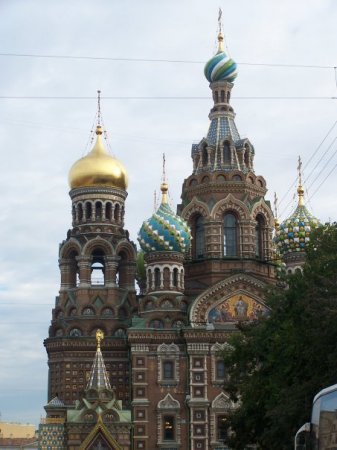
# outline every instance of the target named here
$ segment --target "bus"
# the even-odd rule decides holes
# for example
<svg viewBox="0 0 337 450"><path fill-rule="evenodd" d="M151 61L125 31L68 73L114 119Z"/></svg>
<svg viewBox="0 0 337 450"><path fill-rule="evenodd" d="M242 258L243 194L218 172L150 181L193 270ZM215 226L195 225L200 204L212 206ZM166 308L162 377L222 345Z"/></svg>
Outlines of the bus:
<svg viewBox="0 0 337 450"><path fill-rule="evenodd" d="M303 425L296 434L295 439L295 450L337 450L337 384L336 384L322 390L314 397L312 409L311 422Z"/></svg>

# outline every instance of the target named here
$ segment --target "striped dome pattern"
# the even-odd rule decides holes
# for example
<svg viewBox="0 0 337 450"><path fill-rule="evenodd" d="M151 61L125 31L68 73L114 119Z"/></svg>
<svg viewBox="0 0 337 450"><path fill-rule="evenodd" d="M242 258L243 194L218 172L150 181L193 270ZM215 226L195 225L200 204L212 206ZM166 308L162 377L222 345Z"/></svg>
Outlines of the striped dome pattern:
<svg viewBox="0 0 337 450"><path fill-rule="evenodd" d="M206 78L210 83L213 82L222 81L233 82L237 76L237 64L223 51L219 51L207 62L204 69L204 73Z"/></svg>
<svg viewBox="0 0 337 450"><path fill-rule="evenodd" d="M190 230L186 222L174 213L167 203L162 203L156 213L153 214L151 218L143 223L138 235L138 240L142 250L146 253L154 251L172 251L184 253L189 249L191 238Z"/></svg>
<svg viewBox="0 0 337 450"><path fill-rule="evenodd" d="M310 213L304 205L299 205L291 216L282 223L276 232L275 241L281 254L284 254L292 252L305 252L306 247L310 241L310 235L313 229L319 226L320 222Z"/></svg>

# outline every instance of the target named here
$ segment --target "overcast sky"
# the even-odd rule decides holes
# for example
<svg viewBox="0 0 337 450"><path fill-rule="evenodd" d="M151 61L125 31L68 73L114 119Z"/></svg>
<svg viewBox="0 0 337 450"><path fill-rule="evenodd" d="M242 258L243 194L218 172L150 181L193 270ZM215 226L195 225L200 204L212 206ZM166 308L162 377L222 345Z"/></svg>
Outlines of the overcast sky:
<svg viewBox="0 0 337 450"><path fill-rule="evenodd" d="M2 420L38 423L47 399L47 357L42 340L47 337L53 304L59 288L58 247L71 224L67 177L71 164L86 153L96 110L96 90L102 90L102 113L113 153L125 164L130 178L126 208L126 226L134 241L141 223L153 213L153 193L160 185L163 151L166 157L172 207L179 203L182 183L192 170L190 154L191 144L205 137L209 123L208 114L212 103L208 84L203 74L203 65L215 52L218 8L222 7L226 40L231 56L238 62L239 74L232 93L237 125L242 137L248 137L255 147L255 172L265 177L268 188L267 199L272 200L276 190L279 199L285 197L280 207L283 220L295 205L293 199L298 154L302 156L308 196L313 195L308 207L321 221L336 220L337 207L335 178L337 126L327 135L337 119L337 88L333 66L337 66L337 0L207 0L57 0L0 0L0 97L1 193L3 201L0 211L0 408ZM9 56L5 54L97 57L185 61L181 62L146 62ZM182 99L103 99L109 97L186 97ZM19 97L89 97L93 99L13 99ZM286 67L259 65L263 63L330 67ZM317 188L330 172L331 174L316 193Z"/></svg>

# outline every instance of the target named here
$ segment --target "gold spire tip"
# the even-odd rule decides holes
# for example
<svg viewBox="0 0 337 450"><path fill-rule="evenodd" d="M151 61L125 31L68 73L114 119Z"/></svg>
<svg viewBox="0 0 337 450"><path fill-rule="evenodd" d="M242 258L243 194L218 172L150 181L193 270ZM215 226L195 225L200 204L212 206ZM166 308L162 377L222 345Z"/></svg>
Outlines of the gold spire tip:
<svg viewBox="0 0 337 450"><path fill-rule="evenodd" d="M101 341L104 339L104 334L102 330L98 329L97 328L96 335L96 340L97 346L97 350L100 350Z"/></svg>

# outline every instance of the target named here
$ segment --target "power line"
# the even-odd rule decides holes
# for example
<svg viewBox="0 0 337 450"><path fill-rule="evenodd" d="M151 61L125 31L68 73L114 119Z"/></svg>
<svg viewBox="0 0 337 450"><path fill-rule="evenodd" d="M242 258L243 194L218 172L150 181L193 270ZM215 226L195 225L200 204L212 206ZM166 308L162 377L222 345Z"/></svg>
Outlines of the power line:
<svg viewBox="0 0 337 450"><path fill-rule="evenodd" d="M174 60L168 59L146 58L136 58L91 56L85 55L81 56L75 55L63 55L19 53L0 53L0 56L7 57L39 58L44 59L55 59L78 60L108 61L133 62L169 63L196 64L204 64L206 61L196 60ZM273 63L263 63L241 62L237 62L237 64L252 66L278 67L289 68L324 69L334 69L337 67L333 65L315 65L295 64Z"/></svg>
<svg viewBox="0 0 337 450"><path fill-rule="evenodd" d="M210 96L105 96L101 99L108 100L206 100L210 100ZM337 96L237 96L232 98L236 100L337 100ZM89 96L26 96L0 96L0 100L93 100L97 97Z"/></svg>
<svg viewBox="0 0 337 450"><path fill-rule="evenodd" d="M326 134L323 139L313 152L308 160L304 166L303 170L307 167L314 157L326 140L335 127L337 123L337 119L330 128ZM281 199L279 203L279 207L288 195L291 190L293 190L293 189L297 182L298 178L297 176L291 185ZM292 199L285 207L280 215L280 218L285 212L289 206L292 202Z"/></svg>

